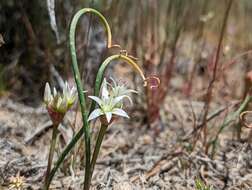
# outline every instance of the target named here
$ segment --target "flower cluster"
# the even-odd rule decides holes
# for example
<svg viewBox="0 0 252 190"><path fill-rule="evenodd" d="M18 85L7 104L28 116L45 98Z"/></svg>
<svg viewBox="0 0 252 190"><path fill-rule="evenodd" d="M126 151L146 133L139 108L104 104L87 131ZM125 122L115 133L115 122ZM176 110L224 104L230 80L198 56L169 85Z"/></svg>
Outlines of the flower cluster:
<svg viewBox="0 0 252 190"><path fill-rule="evenodd" d="M63 93L58 93L55 87L53 88L53 92L52 94L51 89L49 83L47 82L45 87L44 96L44 101L47 107L48 112L51 118L54 123L60 123L63 118L65 114L75 102L77 96L77 92L75 87L70 88L67 82L65 82L63 89Z"/></svg>
<svg viewBox="0 0 252 190"><path fill-rule="evenodd" d="M126 97L132 104L132 100L130 96L131 93L137 93L135 90L127 89L125 85L118 85L112 78L113 84L113 85L107 82L107 81L104 77L104 80L101 87L101 98L99 97L93 96L89 96L89 98L95 101L99 106L99 108L95 109L89 116L88 121L95 119L101 116L105 116L106 123L109 124L112 122L113 115L129 118L128 114L122 109L123 107L123 101ZM101 118L104 120L104 117Z"/></svg>
<svg viewBox="0 0 252 190"><path fill-rule="evenodd" d="M10 179L9 189L22 190L24 187L25 182L23 181L25 180L24 177L20 176L20 175L19 171L15 177L13 175Z"/></svg>

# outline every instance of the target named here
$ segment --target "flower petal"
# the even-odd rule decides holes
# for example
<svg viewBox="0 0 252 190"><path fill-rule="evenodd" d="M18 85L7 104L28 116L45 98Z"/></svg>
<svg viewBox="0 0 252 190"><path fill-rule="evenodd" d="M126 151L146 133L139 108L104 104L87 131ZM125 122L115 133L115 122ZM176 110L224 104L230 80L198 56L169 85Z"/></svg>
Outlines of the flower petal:
<svg viewBox="0 0 252 190"><path fill-rule="evenodd" d="M128 98L130 100L132 99L128 96L124 95L116 97L113 99L112 107L113 107L125 98ZM132 101L131 100L131 102L132 102Z"/></svg>
<svg viewBox="0 0 252 190"><path fill-rule="evenodd" d="M66 80L63 88L63 95L68 97L69 95L69 89L67 81Z"/></svg>
<svg viewBox="0 0 252 190"><path fill-rule="evenodd" d="M62 101L62 98L60 97L58 97L56 105L56 109L59 109L61 105Z"/></svg>
<svg viewBox="0 0 252 190"><path fill-rule="evenodd" d="M77 90L74 85L71 89L69 88L70 93L69 91L70 96L75 96L77 94ZM85 91L82 92L85 93Z"/></svg>
<svg viewBox="0 0 252 190"><path fill-rule="evenodd" d="M101 89L102 89L101 95L102 97L102 99L108 99L109 97L109 91L108 90L106 78L104 78Z"/></svg>
<svg viewBox="0 0 252 190"><path fill-rule="evenodd" d="M133 93L138 94L139 92L135 90L131 89L127 89L126 91L125 89L125 94Z"/></svg>
<svg viewBox="0 0 252 190"><path fill-rule="evenodd" d="M112 112L112 114L124 117L129 118L128 114L123 110L118 108L114 108Z"/></svg>
<svg viewBox="0 0 252 190"><path fill-rule="evenodd" d="M110 79L113 83L114 87L118 86L117 85L116 81L112 78L114 77L110 77Z"/></svg>
<svg viewBox="0 0 252 190"><path fill-rule="evenodd" d="M133 102L130 96L126 95L124 95L124 98L127 98L129 101L132 106L133 104Z"/></svg>
<svg viewBox="0 0 252 190"><path fill-rule="evenodd" d="M89 98L93 100L97 103L99 103L97 104L101 107L103 103L103 102L99 97L93 96L88 96Z"/></svg>
<svg viewBox="0 0 252 190"><path fill-rule="evenodd" d="M57 91L55 87L53 89L53 97L55 98L57 95Z"/></svg>
<svg viewBox="0 0 252 190"><path fill-rule="evenodd" d="M77 92L75 87L72 87L72 88L69 93L67 98L68 100L68 104L72 105L75 101L77 98Z"/></svg>
<svg viewBox="0 0 252 190"><path fill-rule="evenodd" d="M104 114L101 109L97 108L99 109L96 109L93 111L92 112L89 116L88 119L88 121L92 120Z"/></svg>
<svg viewBox="0 0 252 190"><path fill-rule="evenodd" d="M112 118L112 113L110 112L106 112L105 115L108 122L109 124Z"/></svg>
<svg viewBox="0 0 252 190"><path fill-rule="evenodd" d="M44 97L44 101L47 105L52 99L52 98L50 86L48 82L47 82L45 86Z"/></svg>
<svg viewBox="0 0 252 190"><path fill-rule="evenodd" d="M57 105L57 108L59 112L65 113L66 112L68 108L68 105L67 98L65 97L61 98L60 99L62 100L60 104L59 103L59 98L58 100L58 104L60 105Z"/></svg>

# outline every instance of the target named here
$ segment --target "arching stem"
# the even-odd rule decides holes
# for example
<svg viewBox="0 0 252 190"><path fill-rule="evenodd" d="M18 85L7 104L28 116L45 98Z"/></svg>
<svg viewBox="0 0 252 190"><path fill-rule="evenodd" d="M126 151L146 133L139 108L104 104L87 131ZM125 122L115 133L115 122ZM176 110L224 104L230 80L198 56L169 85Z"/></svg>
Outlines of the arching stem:
<svg viewBox="0 0 252 190"><path fill-rule="evenodd" d="M74 76L77 87L79 97L79 101L81 109L83 125L84 129L85 141L85 151L86 155L85 160L86 160L85 165L85 175L84 186L84 190L89 190L90 182L89 184L90 166L91 149L91 145L90 141L91 137L89 126L87 119L88 113L87 113L85 97L83 91L84 86L83 88L81 81L78 65L77 60L76 49L75 40L75 36L77 23L79 19L83 14L88 13L92 13L99 17L104 25L105 26L108 38L108 42L107 46L110 47L111 45L111 31L109 26L105 18L102 14L95 10L90 8L86 8L82 9L77 12L72 20L70 27L69 39L70 41L70 48L72 60L72 66L74 74Z"/></svg>
<svg viewBox="0 0 252 190"><path fill-rule="evenodd" d="M95 93L94 91L95 96L99 95L99 92L102 81L104 74L105 70L112 61L119 60L123 61L131 66L140 76L144 82L144 87L146 84L146 78L142 70L135 61L134 61L130 58L124 55L118 54L108 57L104 62L103 62L99 68L96 78L95 85ZM91 110L94 110L95 106L96 105L94 101L93 101L91 105Z"/></svg>

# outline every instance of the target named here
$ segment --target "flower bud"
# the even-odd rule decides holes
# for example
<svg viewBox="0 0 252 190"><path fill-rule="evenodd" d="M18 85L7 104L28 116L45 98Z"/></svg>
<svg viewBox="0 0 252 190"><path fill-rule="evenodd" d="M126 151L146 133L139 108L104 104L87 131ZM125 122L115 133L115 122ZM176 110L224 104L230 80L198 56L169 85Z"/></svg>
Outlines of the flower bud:
<svg viewBox="0 0 252 190"><path fill-rule="evenodd" d="M52 99L52 98L50 86L48 82L47 82L45 87L44 98L44 102L48 105L50 101L51 103Z"/></svg>
<svg viewBox="0 0 252 190"><path fill-rule="evenodd" d="M77 96L77 92L75 88L76 87L70 88L69 86L67 82L66 81L64 88L63 87L63 92L62 94L58 92L57 91L55 87L53 89L53 95L52 95L49 83L46 83L44 95L44 101L47 107L47 109L53 123L58 125L62 120L65 114L71 107L74 103Z"/></svg>

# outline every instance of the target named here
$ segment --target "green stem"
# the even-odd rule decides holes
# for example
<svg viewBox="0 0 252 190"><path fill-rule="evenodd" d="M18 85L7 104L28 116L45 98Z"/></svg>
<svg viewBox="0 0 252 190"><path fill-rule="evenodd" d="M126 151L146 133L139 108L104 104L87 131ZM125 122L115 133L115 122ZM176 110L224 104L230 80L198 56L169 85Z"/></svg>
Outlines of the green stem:
<svg viewBox="0 0 252 190"><path fill-rule="evenodd" d="M57 129L58 125L54 125L53 127L52 138L51 140L49 153L48 160L47 168L45 178L44 189L48 189L47 188L49 181L49 176L51 169L51 167L53 160L55 149L57 137Z"/></svg>
<svg viewBox="0 0 252 190"><path fill-rule="evenodd" d="M241 104L237 111L231 113L227 116L222 124L219 129L215 137L209 144L213 144L211 145L213 146L211 156L213 157L215 153L217 143L219 136L224 129L232 122L238 118L241 113L252 100L252 96L247 96Z"/></svg>
<svg viewBox="0 0 252 190"><path fill-rule="evenodd" d="M112 61L119 60L125 61L127 63L132 66L135 71L139 73L144 82L146 82L146 79L142 70L138 65L138 64L128 57L124 55L118 54L117 55L113 55L109 57L103 62L99 68L96 79L95 86L95 90L94 94L97 96L99 93L99 91L102 81L105 70ZM94 169L97 159L100 149L103 139L107 129L108 125L102 125L99 132L95 147L93 155L91 162L91 166L90 181L91 184L91 181ZM90 109L90 110L94 110L96 104L93 100Z"/></svg>
<svg viewBox="0 0 252 190"><path fill-rule="evenodd" d="M82 85L79 71L78 67L76 51L75 40L75 36L77 23L79 19L83 14L88 13L93 13L99 17L104 25L105 26L108 37L108 47L112 46L111 45L111 33L110 28L105 18L102 14L95 10L90 8L85 8L83 9L82 9L77 12L72 20L70 27L69 40L70 38L70 47L72 60L72 64L75 80L77 87L82 116L83 126L84 124L85 145L86 160L85 169L85 171L84 190L89 190L89 186L90 186L89 182L90 168L91 146L90 141L91 136L89 126L87 119L86 103Z"/></svg>
<svg viewBox="0 0 252 190"><path fill-rule="evenodd" d="M81 128L76 134L73 138L65 148L63 151L55 164L54 168L52 169L48 178L48 182L46 188L46 190L49 189L49 186L56 172L61 164L64 160L67 155L78 141L82 136L84 132L83 128Z"/></svg>
<svg viewBox="0 0 252 190"><path fill-rule="evenodd" d="M69 38L70 40L70 47L72 59L72 66L74 74L75 80L77 87L79 99L80 106L82 115L82 119L85 137L85 150L86 154L85 175L85 183L90 171L90 154L91 150L90 139L90 132L89 125L87 121L86 103L82 85L81 80L81 79L78 67L76 51L75 44L75 35L77 23L80 17L83 13L79 11L74 17L71 23L70 30ZM87 190L88 190L87 183L84 184Z"/></svg>
<svg viewBox="0 0 252 190"><path fill-rule="evenodd" d="M97 138L95 147L92 158L91 163L91 168L90 181L91 183L92 176L94 169L98 156L102 142L105 134L108 127L108 125L101 125L101 127Z"/></svg>

